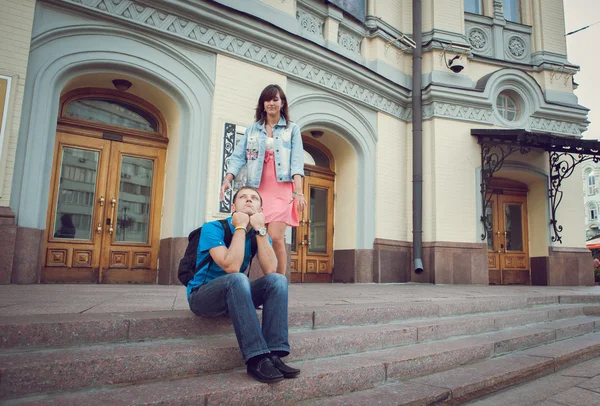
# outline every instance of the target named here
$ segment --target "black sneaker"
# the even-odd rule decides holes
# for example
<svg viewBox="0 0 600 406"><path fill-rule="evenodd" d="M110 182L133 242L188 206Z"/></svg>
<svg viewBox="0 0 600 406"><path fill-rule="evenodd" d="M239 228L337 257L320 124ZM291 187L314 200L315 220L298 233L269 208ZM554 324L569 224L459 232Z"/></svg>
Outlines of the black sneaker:
<svg viewBox="0 0 600 406"><path fill-rule="evenodd" d="M274 366L272 361L267 357L262 359L255 365L247 364L247 374L259 381L265 383L272 383L280 381L284 379L284 377L280 371Z"/></svg>
<svg viewBox="0 0 600 406"><path fill-rule="evenodd" d="M278 355L271 353L269 357L276 369L280 371L284 378L289 379L295 378L299 375L301 371L299 369L293 368L285 364Z"/></svg>

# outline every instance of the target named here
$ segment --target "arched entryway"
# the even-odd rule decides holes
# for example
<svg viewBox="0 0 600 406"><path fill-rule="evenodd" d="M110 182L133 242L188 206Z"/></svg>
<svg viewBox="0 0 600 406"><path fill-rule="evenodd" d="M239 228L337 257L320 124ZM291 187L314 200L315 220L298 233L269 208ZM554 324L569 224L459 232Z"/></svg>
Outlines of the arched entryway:
<svg viewBox="0 0 600 406"><path fill-rule="evenodd" d="M304 192L308 205L308 210L305 210L300 221L300 225L292 230L291 249L291 282L330 282L332 278L333 266L334 197L335 183L335 165L333 155L323 144L304 136L303 141L305 153L305 165ZM312 131L316 134L323 132Z"/></svg>
<svg viewBox="0 0 600 406"><path fill-rule="evenodd" d="M137 96L109 89L84 88L71 91L61 97L50 186L41 278L41 282L122 283L156 283L166 151L168 140L165 120L158 109Z"/></svg>
<svg viewBox="0 0 600 406"><path fill-rule="evenodd" d="M531 284L531 270L529 252L529 237L527 203L528 188L526 184L511 179L498 177L492 179L488 187L488 194L487 199L489 203L486 208L487 223L488 228L487 233L489 284Z"/></svg>

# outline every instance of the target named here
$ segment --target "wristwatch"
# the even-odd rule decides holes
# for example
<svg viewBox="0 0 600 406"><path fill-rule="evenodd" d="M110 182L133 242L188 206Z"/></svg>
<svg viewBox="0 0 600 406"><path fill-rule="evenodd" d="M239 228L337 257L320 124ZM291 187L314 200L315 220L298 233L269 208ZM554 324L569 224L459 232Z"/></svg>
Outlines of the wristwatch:
<svg viewBox="0 0 600 406"><path fill-rule="evenodd" d="M267 234L267 229L268 228L264 227L259 228L261 229L255 230L255 234L258 236L266 236Z"/></svg>

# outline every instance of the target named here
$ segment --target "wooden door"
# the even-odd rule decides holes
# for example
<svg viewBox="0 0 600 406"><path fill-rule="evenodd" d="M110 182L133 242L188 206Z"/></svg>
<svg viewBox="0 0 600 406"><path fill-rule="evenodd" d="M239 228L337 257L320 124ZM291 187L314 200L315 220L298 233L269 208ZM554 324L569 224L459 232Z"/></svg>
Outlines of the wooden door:
<svg viewBox="0 0 600 406"><path fill-rule="evenodd" d="M310 176L306 176L304 180L304 192L308 209L304 211L299 227L292 230L292 238L291 278L292 282L330 282L333 269L333 230L334 184L333 180Z"/></svg>
<svg viewBox="0 0 600 406"><path fill-rule="evenodd" d="M491 234L488 235L488 264L491 284L531 284L531 277L528 248L528 226L526 196L506 194L494 194L491 199L487 214L493 228Z"/></svg>
<svg viewBox="0 0 600 406"><path fill-rule="evenodd" d="M156 279L162 193L162 176L164 172L165 150L64 133L57 133L51 185L41 280L45 282L118 283L154 283Z"/></svg>

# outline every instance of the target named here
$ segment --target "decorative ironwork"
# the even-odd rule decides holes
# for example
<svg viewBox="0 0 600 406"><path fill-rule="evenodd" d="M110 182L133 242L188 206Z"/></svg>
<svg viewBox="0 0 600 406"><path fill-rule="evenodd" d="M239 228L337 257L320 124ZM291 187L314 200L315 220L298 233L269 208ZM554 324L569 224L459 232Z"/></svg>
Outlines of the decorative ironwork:
<svg viewBox="0 0 600 406"><path fill-rule="evenodd" d="M579 164L590 160L596 163L600 161L600 156L596 154L590 155L579 153L577 154L568 152L552 151L549 154L550 173L549 188L549 197L551 204L551 218L550 223L553 229L554 234L551 238L552 242L558 242L562 244L562 239L560 235L563 229L562 225L559 225L556 219L556 214L558 207L562 201L563 193L560 189L563 180L569 177L573 174L575 167Z"/></svg>
<svg viewBox="0 0 600 406"><path fill-rule="evenodd" d="M516 152L523 154L528 154L532 149L518 144L503 144L489 143L481 142L481 181L480 188L482 199L482 210L481 221L483 224L483 232L481 236L481 240L487 240L489 230L493 229L486 215L486 210L491 200L492 194L487 192L494 173L500 170L506 158Z"/></svg>
<svg viewBox="0 0 600 406"><path fill-rule="evenodd" d="M221 184L226 175L226 171L229 159L233 152L235 145L236 125L229 123L225 123L224 130L224 145L223 143L222 169ZM231 190L228 190L225 194L225 199L219 202L219 213L231 213L231 199L232 197Z"/></svg>

